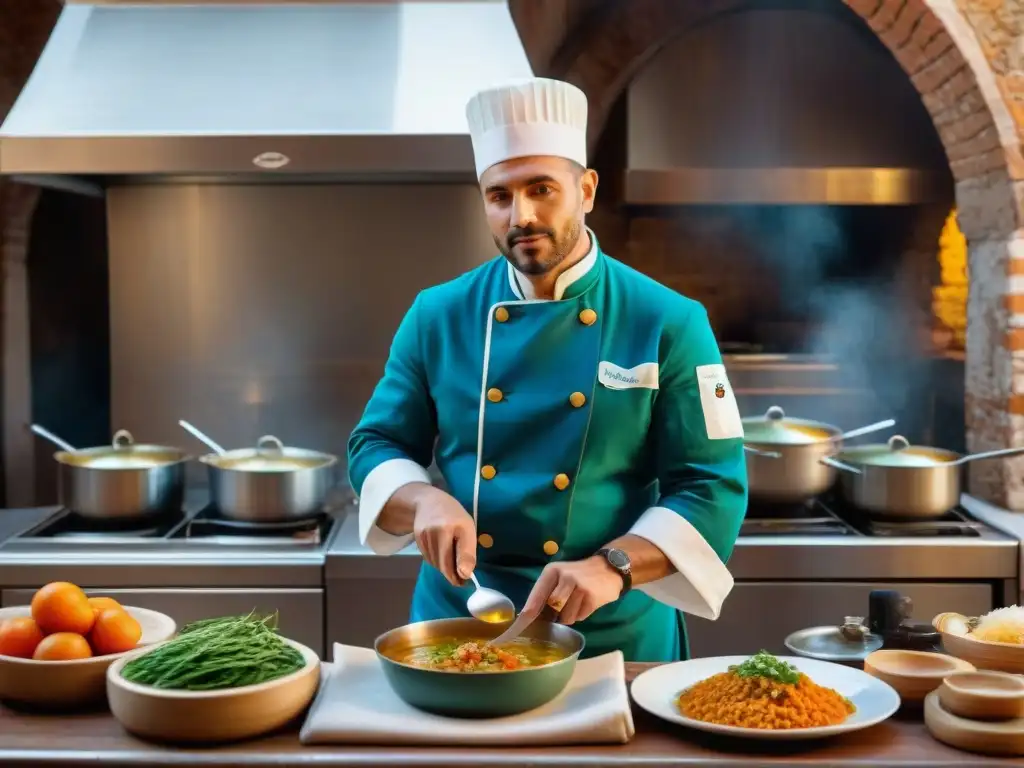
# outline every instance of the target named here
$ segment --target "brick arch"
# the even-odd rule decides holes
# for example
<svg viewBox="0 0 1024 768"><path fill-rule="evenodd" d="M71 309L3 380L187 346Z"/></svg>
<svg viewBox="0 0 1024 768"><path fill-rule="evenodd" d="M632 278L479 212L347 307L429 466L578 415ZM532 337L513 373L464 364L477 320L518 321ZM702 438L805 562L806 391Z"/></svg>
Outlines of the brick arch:
<svg viewBox="0 0 1024 768"><path fill-rule="evenodd" d="M951 0L841 0L867 23L890 51L916 87L942 141L956 184L956 197L961 225L968 239L971 286L968 313L966 411L969 450L1004 448L1024 442L1024 284L1017 298L1015 282L1024 283L1024 165L1020 141L1024 133L1024 107L1015 117L1004 91L1008 86L989 60L1005 60L1024 39L1024 29L1011 30L1001 38L990 31L1008 26L1004 18L974 2L969 18ZM611 109L636 74L669 42L693 25L722 13L764 6L747 0L509 0L509 6L536 74L565 79L583 88L590 101L590 141L597 143ZM1024 459L970 464L970 491L998 504L1024 510ZM552 41L552 29L562 29L561 41Z"/></svg>

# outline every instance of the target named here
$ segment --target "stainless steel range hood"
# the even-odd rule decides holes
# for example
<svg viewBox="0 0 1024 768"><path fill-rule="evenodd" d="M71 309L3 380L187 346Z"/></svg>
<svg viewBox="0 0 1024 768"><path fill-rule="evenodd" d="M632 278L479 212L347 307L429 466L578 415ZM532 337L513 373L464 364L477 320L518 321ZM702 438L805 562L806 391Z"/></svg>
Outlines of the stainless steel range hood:
<svg viewBox="0 0 1024 768"><path fill-rule="evenodd" d="M494 0L451 2L251 2L224 0L220 3L140 0L125 2L67 2L36 68L0 130L0 173L68 187L69 176L100 182L115 177L243 177L259 181L297 178L427 180L474 178L471 145L465 125L464 104L474 91L500 80L531 76L531 70L505 2Z"/></svg>
<svg viewBox="0 0 1024 768"><path fill-rule="evenodd" d="M844 4L797 0L782 8L767 8L720 15L688 31L660 51L634 79L627 96L628 154L625 193L628 205L745 204L816 204L871 205L910 204L952 200L953 181L942 145L913 84L873 32Z"/></svg>

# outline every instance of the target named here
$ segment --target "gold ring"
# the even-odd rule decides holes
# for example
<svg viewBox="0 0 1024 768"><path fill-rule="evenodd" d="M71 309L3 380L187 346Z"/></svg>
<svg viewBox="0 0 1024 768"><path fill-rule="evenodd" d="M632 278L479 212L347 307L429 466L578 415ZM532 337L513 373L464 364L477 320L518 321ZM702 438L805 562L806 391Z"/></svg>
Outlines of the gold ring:
<svg viewBox="0 0 1024 768"><path fill-rule="evenodd" d="M553 601L549 600L546 604L556 612L560 612L564 607L566 601L558 600Z"/></svg>

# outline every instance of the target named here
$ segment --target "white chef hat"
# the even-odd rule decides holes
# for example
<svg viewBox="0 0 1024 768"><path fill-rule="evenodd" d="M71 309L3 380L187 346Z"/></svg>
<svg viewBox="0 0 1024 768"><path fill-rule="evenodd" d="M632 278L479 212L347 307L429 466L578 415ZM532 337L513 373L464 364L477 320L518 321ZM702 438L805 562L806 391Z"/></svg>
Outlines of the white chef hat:
<svg viewBox="0 0 1024 768"><path fill-rule="evenodd" d="M511 159L530 156L554 156L568 159L587 167L586 136L588 104L584 92L568 82L543 78L535 78L528 81L486 89L473 96L467 104L466 113L471 136L478 179L490 166Z"/></svg>

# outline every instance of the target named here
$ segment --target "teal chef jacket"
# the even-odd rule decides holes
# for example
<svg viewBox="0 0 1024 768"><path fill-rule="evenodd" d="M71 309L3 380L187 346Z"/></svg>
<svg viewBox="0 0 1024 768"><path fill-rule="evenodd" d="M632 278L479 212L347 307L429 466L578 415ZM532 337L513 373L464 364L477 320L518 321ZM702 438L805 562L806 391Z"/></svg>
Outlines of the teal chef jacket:
<svg viewBox="0 0 1024 768"><path fill-rule="evenodd" d="M586 635L586 657L618 649L632 661L669 661L685 657L687 650L681 612L715 620L733 583L726 566L747 507L747 485L740 416L705 308L602 253L589 229L592 245L589 255L559 277L554 300L532 299L531 284L500 256L454 280L420 292L397 330L383 375L348 443L349 478L359 498L360 539L380 555L392 554L412 543L413 536L392 536L374 525L381 509L396 489L411 481L431 482L426 469L434 460L450 492L475 519L478 533L477 575L481 583L506 593L520 610L543 567L550 562L585 559L612 540L629 532L653 542L672 561L678 572L658 581L641 585L574 626ZM465 603L473 587L453 588L433 566L423 563L414 594L410 618L415 621L468 615Z"/></svg>

